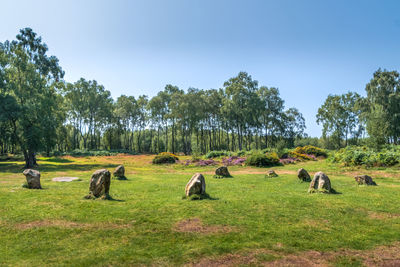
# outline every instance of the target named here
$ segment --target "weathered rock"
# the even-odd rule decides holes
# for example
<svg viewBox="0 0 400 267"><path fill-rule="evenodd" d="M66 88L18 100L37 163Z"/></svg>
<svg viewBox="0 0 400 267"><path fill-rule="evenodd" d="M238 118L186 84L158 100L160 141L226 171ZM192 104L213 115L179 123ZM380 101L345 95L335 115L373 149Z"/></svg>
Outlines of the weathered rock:
<svg viewBox="0 0 400 267"><path fill-rule="evenodd" d="M366 175L359 175L354 177L356 181L359 185L377 185L370 176Z"/></svg>
<svg viewBox="0 0 400 267"><path fill-rule="evenodd" d="M305 182L309 182L311 181L311 177L310 176L306 170L302 168L301 168L296 172L298 173L298 177L301 181Z"/></svg>
<svg viewBox="0 0 400 267"><path fill-rule="evenodd" d="M22 173L26 176L27 184L28 188L33 189L42 189L40 182L40 172L36 170L31 169L27 169Z"/></svg>
<svg viewBox="0 0 400 267"><path fill-rule="evenodd" d="M310 186L308 191L309 193L320 192L327 193L331 193L332 191L330 180L328 176L322 172L317 172L314 176L313 180L311 181Z"/></svg>
<svg viewBox="0 0 400 267"><path fill-rule="evenodd" d="M95 171L92 175L90 182L89 195L86 196L86 198L97 198L101 197L106 199L109 198L109 191L111 179L111 174L108 170L104 169L100 169L100 170Z"/></svg>
<svg viewBox="0 0 400 267"><path fill-rule="evenodd" d="M278 177L278 173L277 175L276 172L273 170L269 170L267 173L267 177Z"/></svg>
<svg viewBox="0 0 400 267"><path fill-rule="evenodd" d="M113 173L113 176L119 179L126 179L125 174L125 169L123 165L119 165L118 168L117 166Z"/></svg>
<svg viewBox="0 0 400 267"><path fill-rule="evenodd" d="M75 180L79 180L79 178L77 177L56 177L52 179L52 181L57 182L71 182Z"/></svg>
<svg viewBox="0 0 400 267"><path fill-rule="evenodd" d="M203 175L199 173L195 173L197 174L194 174L187 184L185 188L185 194L186 196L190 196L194 194L201 195L205 194L205 187L206 189L205 179Z"/></svg>
<svg viewBox="0 0 400 267"><path fill-rule="evenodd" d="M223 177L231 177L231 176L229 172L227 167L226 166L222 166L218 168L217 168L215 172L216 176Z"/></svg>

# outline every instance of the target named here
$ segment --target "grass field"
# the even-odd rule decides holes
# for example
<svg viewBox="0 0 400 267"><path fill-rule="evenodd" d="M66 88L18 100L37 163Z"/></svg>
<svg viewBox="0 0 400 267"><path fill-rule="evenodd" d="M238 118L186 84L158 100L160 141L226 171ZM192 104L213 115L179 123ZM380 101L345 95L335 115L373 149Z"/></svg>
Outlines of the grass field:
<svg viewBox="0 0 400 267"><path fill-rule="evenodd" d="M214 266L219 265L295 265L310 266L314 264L340 266L384 265L393 266L400 263L400 173L398 168L384 169L352 169L330 164L323 160L272 168L279 174L278 178L264 178L267 168L229 167L233 178L221 179L212 178L215 167L184 166L179 164L155 166L150 163L153 156L130 156L122 155L109 157L86 157L40 158L38 162L43 190L31 190L21 187L26 178L22 175L23 161L0 161L0 265L25 266L63 266L184 265ZM97 169L106 168L112 171L118 164L125 164L127 181L112 180L110 191L113 200L87 200L83 198L88 192L90 176ZM333 187L339 194L307 194L308 183L299 183L295 172L301 166L313 174L318 171L323 171L330 177ZM206 178L206 190L211 199L192 201L183 198L185 185L195 172L201 172ZM352 177L357 174L370 174L379 186L358 186ZM50 181L57 176L76 176L82 180L67 183Z"/></svg>

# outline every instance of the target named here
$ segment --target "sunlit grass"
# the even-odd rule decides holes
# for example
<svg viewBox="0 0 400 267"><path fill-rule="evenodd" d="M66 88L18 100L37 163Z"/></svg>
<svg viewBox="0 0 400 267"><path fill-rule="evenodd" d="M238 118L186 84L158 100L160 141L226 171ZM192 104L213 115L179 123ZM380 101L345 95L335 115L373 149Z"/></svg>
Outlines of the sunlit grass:
<svg viewBox="0 0 400 267"><path fill-rule="evenodd" d="M322 161L307 162L273 168L280 177L266 179L265 174L268 169L237 166L229 168L233 179L213 179L215 167L184 166L180 164L166 165L152 165L149 155L133 156L120 155L107 157L86 157L38 158L43 190L31 190L20 187L26 178L22 175L23 161L0 162L0 249L0 264L25 266L62 265L84 266L91 265L121 265L132 264L179 265L204 257L261 249L278 250L285 253L310 250L329 251L342 248L363 249L400 240L400 176L398 170L394 168L388 170L345 168ZM120 164L125 164L127 181L112 180L110 191L114 201L82 199L88 192L90 175L97 169L106 168L111 171ZM318 171L324 171L330 178L333 186L341 195L307 194L308 184L299 182L295 172L301 166L313 174ZM232 232L196 233L177 232L173 229L177 222L189 218L198 218L206 225L232 227ZM203 173L206 180L206 190L211 198L195 201L182 199L186 183L195 172ZM377 183L377 187L358 186L353 179L354 173L371 175ZM58 176L78 176L82 181L52 183L51 179ZM266 261L273 260L275 255L258 256ZM338 264L349 261L343 257Z"/></svg>

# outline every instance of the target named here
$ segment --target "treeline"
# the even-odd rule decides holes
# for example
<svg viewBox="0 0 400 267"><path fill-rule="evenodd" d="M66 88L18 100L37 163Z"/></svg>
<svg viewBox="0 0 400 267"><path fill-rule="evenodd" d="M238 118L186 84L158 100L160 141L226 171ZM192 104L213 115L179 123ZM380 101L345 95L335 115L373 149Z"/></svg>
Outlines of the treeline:
<svg viewBox="0 0 400 267"><path fill-rule="evenodd" d="M249 74L242 72L226 81L222 88L206 90L189 88L186 92L176 86L168 85L154 97L150 98L144 95L138 97L122 95L114 101L109 91L95 81L89 81L82 78L73 84L63 81L64 73L56 57L47 55L48 47L29 27L21 30L14 41L0 43L0 145L1 153L24 153L27 168L36 165L35 153L40 152L67 151L79 149L97 150L101 149L129 151L139 153L156 153L164 151L189 153L205 153L211 150L241 150L260 149L276 146L292 147L296 139L304 135L305 123L302 114L295 108L286 109L277 89L259 85Z"/></svg>
<svg viewBox="0 0 400 267"><path fill-rule="evenodd" d="M329 95L322 106L318 109L317 122L323 125L323 138L327 148L339 148L347 146L348 144L357 145L363 144L378 150L384 146L390 144L398 145L400 140L400 74L396 71L389 71L378 69L373 75L373 77L366 86L366 97L361 97L358 93L351 92L341 95Z"/></svg>

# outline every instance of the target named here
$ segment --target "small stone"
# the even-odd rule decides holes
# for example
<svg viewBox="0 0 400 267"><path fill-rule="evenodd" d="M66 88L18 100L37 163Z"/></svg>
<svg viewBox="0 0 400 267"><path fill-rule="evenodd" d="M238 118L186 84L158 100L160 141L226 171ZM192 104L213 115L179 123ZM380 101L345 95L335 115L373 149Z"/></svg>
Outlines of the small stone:
<svg viewBox="0 0 400 267"><path fill-rule="evenodd" d="M278 177L278 174L273 170L269 170L267 173L267 177Z"/></svg>
<svg viewBox="0 0 400 267"><path fill-rule="evenodd" d="M23 173L26 177L27 183L27 187L30 189L42 189L40 182L40 172L36 170L30 169L26 169Z"/></svg>
<svg viewBox="0 0 400 267"><path fill-rule="evenodd" d="M322 172L317 172L314 176L313 180L311 181L310 186L308 192L311 193L319 192L326 193L331 193L332 191L330 180L328 176Z"/></svg>
<svg viewBox="0 0 400 267"><path fill-rule="evenodd" d="M218 168L217 168L215 172L216 176L221 177L231 177L230 173L229 172L227 167L226 166L222 166Z"/></svg>
<svg viewBox="0 0 400 267"><path fill-rule="evenodd" d="M372 177L371 177L367 175L359 175L354 177L356 181L359 185L378 185L373 181Z"/></svg>
<svg viewBox="0 0 400 267"><path fill-rule="evenodd" d="M199 173L195 173L197 174L194 174L187 184L185 188L185 194L186 196L190 196L194 194L201 195L205 194L205 187L206 189L205 179L203 175Z"/></svg>
<svg viewBox="0 0 400 267"><path fill-rule="evenodd" d="M126 179L125 174L125 169L123 165L119 165L118 168L117 166L113 173L113 176L116 177L116 178L121 180Z"/></svg>
<svg viewBox="0 0 400 267"><path fill-rule="evenodd" d="M111 174L108 170L104 169L100 169L102 170L98 170L93 173L90 181L89 194L84 198L97 198L101 197L107 199L109 198L109 191L111 179Z"/></svg>
<svg viewBox="0 0 400 267"><path fill-rule="evenodd" d="M79 178L77 177L56 177L52 179L52 181L57 182L71 182L75 180L79 180Z"/></svg>
<svg viewBox="0 0 400 267"><path fill-rule="evenodd" d="M298 173L298 177L301 181L305 182L309 182L311 181L311 177L310 176L306 170L302 168L301 168L296 172Z"/></svg>

